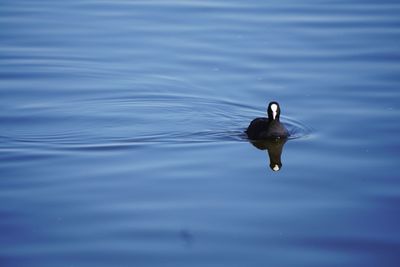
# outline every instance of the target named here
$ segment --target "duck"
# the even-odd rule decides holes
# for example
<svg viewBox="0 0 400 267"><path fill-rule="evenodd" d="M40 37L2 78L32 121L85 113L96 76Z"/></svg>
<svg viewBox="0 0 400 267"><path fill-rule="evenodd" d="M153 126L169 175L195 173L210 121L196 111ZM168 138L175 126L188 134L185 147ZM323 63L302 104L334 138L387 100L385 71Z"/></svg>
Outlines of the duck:
<svg viewBox="0 0 400 267"><path fill-rule="evenodd" d="M245 132L250 140L258 140L279 139L286 139L290 135L288 130L286 128L280 121L280 113L281 111L279 103L275 101L273 101L268 104L267 113L267 117L262 117L253 119Z"/></svg>

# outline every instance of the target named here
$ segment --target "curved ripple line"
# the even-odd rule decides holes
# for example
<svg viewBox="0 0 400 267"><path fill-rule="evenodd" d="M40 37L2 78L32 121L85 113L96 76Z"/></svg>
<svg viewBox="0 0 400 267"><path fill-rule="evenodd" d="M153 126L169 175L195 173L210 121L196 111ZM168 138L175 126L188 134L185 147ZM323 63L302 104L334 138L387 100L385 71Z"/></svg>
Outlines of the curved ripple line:
<svg viewBox="0 0 400 267"><path fill-rule="evenodd" d="M73 101L59 102L53 106L35 107L39 114L52 114L52 121L42 120L36 123L34 129L28 126L12 131L12 135L2 134L3 145L15 147L32 146L36 149L97 150L126 149L140 146L159 145L168 145L227 142L238 142L247 141L245 130L248 124L259 111L255 107L225 98L219 98L208 95L195 95L186 93L188 86L198 88L188 83L170 77L155 79L153 76L150 80L135 80L130 86L115 93L110 91L100 91L93 97L74 98ZM289 130L291 139L298 139L310 134L312 130L296 120L282 116L282 120Z"/></svg>
<svg viewBox="0 0 400 267"><path fill-rule="evenodd" d="M311 135L313 131L313 129L312 128L307 126L299 121L296 120L288 117L282 116L281 116L283 120L282 120L284 124L288 129L290 134L289 138L290 140L295 139L305 138Z"/></svg>

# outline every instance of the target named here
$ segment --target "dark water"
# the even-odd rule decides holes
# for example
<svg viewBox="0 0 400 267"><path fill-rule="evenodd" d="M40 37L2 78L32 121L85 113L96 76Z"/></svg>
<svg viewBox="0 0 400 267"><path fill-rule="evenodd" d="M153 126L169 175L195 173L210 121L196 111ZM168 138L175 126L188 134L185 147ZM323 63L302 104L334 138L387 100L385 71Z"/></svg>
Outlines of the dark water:
<svg viewBox="0 0 400 267"><path fill-rule="evenodd" d="M74 0L70 1L1 1L0 8L0 266L380 266L400 266L400 177L399 172L400 88L400 5L395 1L114 1ZM257 149L246 140L243 131L254 117L262 116L270 99L281 103L283 120L294 136L284 145L281 157L283 168L278 172L270 171L268 153Z"/></svg>

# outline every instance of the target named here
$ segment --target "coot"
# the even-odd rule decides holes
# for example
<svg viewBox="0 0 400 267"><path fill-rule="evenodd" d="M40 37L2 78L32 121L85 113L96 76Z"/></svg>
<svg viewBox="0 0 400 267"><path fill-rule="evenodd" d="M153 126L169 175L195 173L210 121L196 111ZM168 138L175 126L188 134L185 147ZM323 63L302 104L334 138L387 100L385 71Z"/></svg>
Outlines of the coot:
<svg viewBox="0 0 400 267"><path fill-rule="evenodd" d="M254 119L247 128L246 132L250 140L261 140L277 138L286 138L289 136L289 132L285 127L279 120L280 114L280 107L278 103L274 101L269 103L267 111L268 118L263 117Z"/></svg>

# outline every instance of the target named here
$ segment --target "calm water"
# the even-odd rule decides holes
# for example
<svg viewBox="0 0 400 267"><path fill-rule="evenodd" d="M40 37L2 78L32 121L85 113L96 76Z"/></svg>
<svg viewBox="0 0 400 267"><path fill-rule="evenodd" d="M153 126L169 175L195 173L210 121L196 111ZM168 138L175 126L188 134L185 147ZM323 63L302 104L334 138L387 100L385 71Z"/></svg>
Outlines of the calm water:
<svg viewBox="0 0 400 267"><path fill-rule="evenodd" d="M89 0L53 1L1 0L0 8L0 266L97 266L400 266L400 180L399 169L400 143L398 135L400 128L400 4L395 1L256 1L99 1ZM282 146L282 169L278 172L271 171L268 154L247 141L243 132L253 118L264 115L269 100L278 100L281 104L283 120L294 136Z"/></svg>

